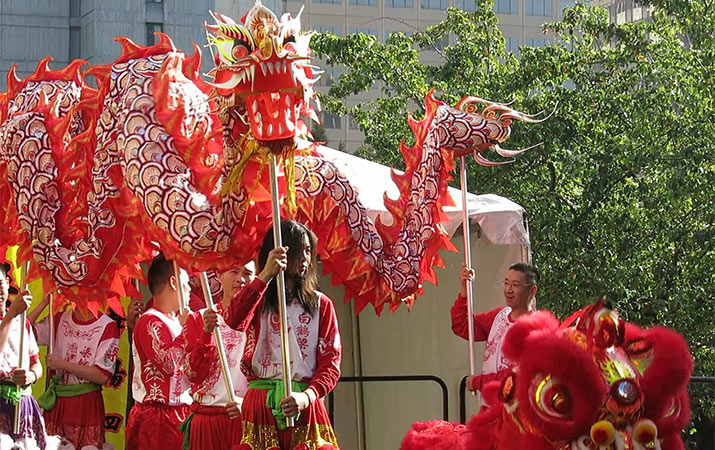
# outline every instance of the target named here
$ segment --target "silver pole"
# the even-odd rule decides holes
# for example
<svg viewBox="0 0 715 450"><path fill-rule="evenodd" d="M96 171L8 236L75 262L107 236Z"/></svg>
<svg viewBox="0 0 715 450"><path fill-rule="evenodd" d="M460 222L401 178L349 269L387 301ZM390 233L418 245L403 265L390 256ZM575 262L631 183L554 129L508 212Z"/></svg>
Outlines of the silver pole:
<svg viewBox="0 0 715 450"><path fill-rule="evenodd" d="M282 349L282 358L283 380L285 387L285 393L286 397L292 395L292 370L290 364L290 352L288 344L288 328L286 310L285 275L282 269L277 276L278 308L280 323L280 333ZM280 224L280 211L277 172L275 156L271 155L269 159L272 203L274 248L282 247L282 240ZM286 423L288 427L294 427L294 417L286 417Z"/></svg>
<svg viewBox="0 0 715 450"><path fill-rule="evenodd" d="M234 389L226 356L225 349L218 325L213 331L215 340L223 377L228 396L229 402L234 402ZM214 305L208 279L206 273L202 271L200 274L200 279L206 305L209 309L214 309Z"/></svg>
<svg viewBox="0 0 715 450"><path fill-rule="evenodd" d="M471 250L468 211L467 198L467 177L465 156L460 156L460 177L462 201L462 218L464 245L464 263L468 270L472 270L471 257ZM470 375L475 376L474 332L473 305L473 295L472 282L466 284L467 290L468 340L469 357L470 367Z"/></svg>
<svg viewBox="0 0 715 450"><path fill-rule="evenodd" d="M26 311L23 311L20 317L20 332L18 350L18 361L17 368L22 368L24 360L23 356L25 335ZM15 405L15 410L13 428L13 432L15 435L19 435L21 431L21 420L20 416L21 412L21 401L18 401ZM30 262L29 260L21 267L21 279L19 284L21 288L21 293L27 289L27 276L29 269ZM16 301L25 301L16 298ZM18 385L18 390L23 387Z"/></svg>
<svg viewBox="0 0 715 450"><path fill-rule="evenodd" d="M49 326L49 337L48 354L52 354L54 349L55 333L53 308L54 304L54 296L52 292L48 294L49 306L48 304L49 310L49 314L48 318Z"/></svg>

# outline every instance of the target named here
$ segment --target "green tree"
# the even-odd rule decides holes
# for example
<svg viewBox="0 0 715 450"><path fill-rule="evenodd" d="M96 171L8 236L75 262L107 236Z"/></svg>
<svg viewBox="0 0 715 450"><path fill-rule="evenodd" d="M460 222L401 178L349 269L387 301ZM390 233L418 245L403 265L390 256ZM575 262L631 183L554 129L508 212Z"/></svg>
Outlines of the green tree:
<svg viewBox="0 0 715 450"><path fill-rule="evenodd" d="M312 41L314 51L329 64L345 65L346 71L321 100L329 112L351 115L366 136L360 155L400 168L399 140L413 141L405 119L409 110L419 118L424 95L433 87L448 104L468 94L503 102L514 101L516 108L526 112L557 110L549 120L539 125L516 124L509 146L522 148L542 141L543 145L519 157L513 164L495 168L469 167L469 186L478 186L479 193L495 192L521 203L529 213L534 259L546 275L539 305L563 316L601 296L612 302L626 319L645 325L662 324L676 329L686 336L696 363L695 374L715 376L715 194L715 4L710 0L670 0L646 2L654 8L651 20L620 25L609 23L607 10L579 5L565 12L563 20L543 27L557 45L539 48L521 47L521 59L507 53L491 0L479 0L476 13L448 9L445 21L409 36L393 33L384 44L369 36L317 34ZM715 388L695 385L692 390L695 427L715 415ZM377 80L382 81L382 98L347 108L346 97L367 90ZM449 32L453 44L441 50L442 64L426 66L420 62L420 52L435 51L434 43Z"/></svg>

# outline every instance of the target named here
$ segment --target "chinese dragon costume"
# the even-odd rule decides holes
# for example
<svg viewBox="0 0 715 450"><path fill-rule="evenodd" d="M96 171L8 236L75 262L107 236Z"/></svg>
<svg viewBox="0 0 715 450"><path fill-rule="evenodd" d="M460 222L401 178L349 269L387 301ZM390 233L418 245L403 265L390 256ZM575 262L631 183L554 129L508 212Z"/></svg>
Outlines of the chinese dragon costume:
<svg viewBox="0 0 715 450"><path fill-rule="evenodd" d="M517 321L509 331L504 341L504 353L514 364L511 373L501 382L490 383L482 392L489 406L473 417L467 426L438 421L414 424L402 443L401 450L433 449L482 450L680 450L684 448L680 434L689 421L690 412L687 388L693 365L686 341L675 331L659 326L643 329L619 319L617 313L601 301L582 309L561 323L549 312L538 312Z"/></svg>
<svg viewBox="0 0 715 450"><path fill-rule="evenodd" d="M49 58L41 61L34 73L21 81L12 67L7 76L7 92L0 94L0 200L5 207L0 214L0 227L6 235L2 245L20 245L19 261L35 259L29 277L44 279L46 293L58 289L60 299L90 305L111 291L118 296L134 292L128 280L141 277L138 262L149 259L159 249L182 266L195 271L218 269L253 257L271 218L266 158L277 156L281 170L280 190L285 199L283 215L305 223L319 236L319 251L325 271L346 288L346 300L355 298L356 313L371 303L379 314L386 304L392 310L421 290L424 280L434 281L433 266L441 264L439 250L453 248L440 224L444 219L441 207L448 204L447 185L455 156L470 154L481 164L492 165L482 153L489 148L508 158L519 153L499 147L510 136L512 120L532 122L536 120L504 105L466 97L453 108L428 94L423 120L408 119L417 143L412 146L401 145L406 171L392 176L402 195L385 203L394 218L391 224L372 223L347 178L313 148L296 150L296 137L310 134L303 118L316 119L312 86L318 73L311 64L310 34L300 33L300 20L285 13L280 19L258 1L239 23L215 13L215 25L206 25L216 65L210 84L200 78L201 54L196 44L192 57L179 52L164 33L155 45L143 48L127 38L117 38L124 51L114 63L82 69L83 61L75 61L62 70L49 70ZM93 75L97 88L88 86L85 79Z"/></svg>

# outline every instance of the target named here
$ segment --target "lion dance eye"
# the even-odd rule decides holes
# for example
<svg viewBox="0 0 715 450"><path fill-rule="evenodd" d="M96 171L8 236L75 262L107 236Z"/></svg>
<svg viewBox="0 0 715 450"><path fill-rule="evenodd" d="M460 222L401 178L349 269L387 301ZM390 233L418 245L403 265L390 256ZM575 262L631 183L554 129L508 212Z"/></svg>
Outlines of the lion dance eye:
<svg viewBox="0 0 715 450"><path fill-rule="evenodd" d="M601 420L593 424L590 430L590 437L592 441L596 444L601 447L605 447L610 445L614 442L616 433L614 426L610 422L605 420Z"/></svg>
<svg viewBox="0 0 715 450"><path fill-rule="evenodd" d="M634 425L632 435L634 440L643 445L648 447L656 442L657 436L657 428L653 421L646 419L641 419Z"/></svg>
<svg viewBox="0 0 715 450"><path fill-rule="evenodd" d="M561 418L570 416L572 409L572 402L568 391L565 386L557 379L547 376L538 383L534 392L534 400L538 410L552 417Z"/></svg>

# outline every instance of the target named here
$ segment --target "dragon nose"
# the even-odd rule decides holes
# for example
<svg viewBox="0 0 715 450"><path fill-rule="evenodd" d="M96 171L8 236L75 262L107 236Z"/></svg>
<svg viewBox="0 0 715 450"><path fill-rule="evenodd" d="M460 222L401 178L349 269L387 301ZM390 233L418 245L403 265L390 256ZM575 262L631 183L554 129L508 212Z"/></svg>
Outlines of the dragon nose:
<svg viewBox="0 0 715 450"><path fill-rule="evenodd" d="M634 405L641 397L641 393L639 388L633 379L621 379L614 382L611 386L611 395L619 405L624 406Z"/></svg>

